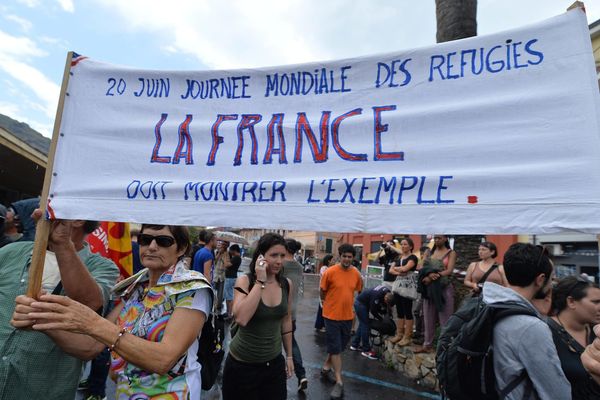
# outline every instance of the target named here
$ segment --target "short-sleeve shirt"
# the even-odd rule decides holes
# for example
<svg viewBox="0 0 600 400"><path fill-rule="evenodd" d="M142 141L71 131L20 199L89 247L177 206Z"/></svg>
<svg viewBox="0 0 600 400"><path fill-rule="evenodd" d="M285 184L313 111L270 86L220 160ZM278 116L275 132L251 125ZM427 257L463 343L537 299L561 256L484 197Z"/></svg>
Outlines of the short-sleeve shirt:
<svg viewBox="0 0 600 400"><path fill-rule="evenodd" d="M126 329L129 333L149 341L160 342L172 315L177 308L186 308L199 311L208 316L212 307L212 291L204 276L184 268L182 263L178 263L159 278L156 286L148 288L148 278L144 271L139 274L132 285L127 288L121 297L125 303L116 322L118 326ZM124 400L143 394L149 397L161 395L167 398L197 398L201 390L201 366L197 359L198 341L193 341L185 354L177 361L168 374L162 375L144 370L125 360L116 352L112 353L111 371L117 381L117 400Z"/></svg>
<svg viewBox="0 0 600 400"><path fill-rule="evenodd" d="M214 255L208 248L204 247L198 251L195 256L193 262L193 270L197 271L204 274L204 265L207 261L211 260L215 261L214 260ZM212 281L212 276L205 277L210 281ZM211 276L214 268L214 261L211 269Z"/></svg>
<svg viewBox="0 0 600 400"><path fill-rule="evenodd" d="M292 283L293 293L291 297L293 302L292 303L292 320L295 321L296 317L298 298L299 291L303 278L303 269L301 264L294 260L290 260L288 261L284 261L283 268L283 276L291 280Z"/></svg>
<svg viewBox="0 0 600 400"><path fill-rule="evenodd" d="M15 296L26 293L29 279L29 268L34 242L18 242L6 246L0 249L0 355L0 399L22 400L39 399L58 400L74 398L82 366L82 361L63 352L45 333L13 328L9 322L15 307ZM118 269L112 261L97 254L92 254L85 243L84 248L77 253L80 258L101 290L106 305L110 297L110 290L119 275Z"/></svg>
<svg viewBox="0 0 600 400"><path fill-rule="evenodd" d="M339 263L326 270L321 280L320 287L326 294L323 304L323 315L326 319L341 321L352 320L354 317L354 311L353 307L354 299L354 293L362 291L363 285L361 274L354 266L347 269L343 268Z"/></svg>
<svg viewBox="0 0 600 400"><path fill-rule="evenodd" d="M413 261L413 266L410 271L414 271L416 268L418 264L418 258L413 254L412 254L407 257L403 258L399 258L396 260L400 265L398 266L405 266L407 265L409 261Z"/></svg>

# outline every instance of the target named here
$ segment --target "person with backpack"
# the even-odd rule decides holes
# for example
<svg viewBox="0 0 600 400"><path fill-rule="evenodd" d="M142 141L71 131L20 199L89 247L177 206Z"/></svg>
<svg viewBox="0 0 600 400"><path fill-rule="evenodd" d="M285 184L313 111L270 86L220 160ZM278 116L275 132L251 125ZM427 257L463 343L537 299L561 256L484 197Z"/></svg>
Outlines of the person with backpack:
<svg viewBox="0 0 600 400"><path fill-rule="evenodd" d="M560 280L554 288L552 295L552 306L553 314L548 320L561 364L562 369L571 384L572 400L600 399L600 385L594 382L583 366L580 358L585 349L596 337L591 327L598 316L600 301L600 289L586 279L580 276L570 276Z"/></svg>
<svg viewBox="0 0 600 400"><path fill-rule="evenodd" d="M497 264L495 259L497 256L497 248L495 244L491 242L486 241L479 244L478 254L480 258L480 261L471 263L468 268L464 281L464 285L470 288L474 296L480 296L484 282L493 282L503 286L507 285L506 277L505 275L503 266Z"/></svg>
<svg viewBox="0 0 600 400"><path fill-rule="evenodd" d="M530 244L518 243L511 245L504 256L504 267L508 288L491 282L485 282L483 289L483 300L488 307L500 307L507 304L525 309L522 313L507 316L496 321L493 326L493 366L498 390L509 400L533 399L564 400L571 399L571 386L562 369L550 329L532 303L533 299L544 299L552 289L553 266L544 249Z"/></svg>
<svg viewBox="0 0 600 400"><path fill-rule="evenodd" d="M362 291L356 298L354 302L354 309L359 321L359 326L351 342L350 350L355 351L361 351L361 355L373 360L377 359L376 353L371 350L370 336L371 324L370 313L377 320L383 320L384 315L391 317L391 307L396 304L396 298L387 286L382 284L370 289Z"/></svg>
<svg viewBox="0 0 600 400"><path fill-rule="evenodd" d="M236 281L233 305L234 318L238 328L231 341L223 372L223 385L222 390L223 400L278 400L285 399L287 395L286 380L294 374L294 366L292 352L292 301L290 293L293 289L291 281L283 276L283 264L286 253L286 242L282 236L274 233L267 233L260 238L249 267L250 273L240 276ZM286 358L282 354L282 346L285 350Z"/></svg>

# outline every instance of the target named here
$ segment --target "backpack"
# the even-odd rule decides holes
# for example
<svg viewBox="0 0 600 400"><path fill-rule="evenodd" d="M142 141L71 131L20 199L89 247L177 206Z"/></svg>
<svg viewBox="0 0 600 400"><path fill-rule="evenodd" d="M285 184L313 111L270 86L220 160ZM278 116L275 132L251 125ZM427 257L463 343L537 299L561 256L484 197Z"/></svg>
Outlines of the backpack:
<svg viewBox="0 0 600 400"><path fill-rule="evenodd" d="M452 400L468 400L472 399L491 400L503 399L528 376L525 369L521 375L511 382L504 388L497 388L493 364L493 346L492 342L494 325L503 318L513 315L525 315L538 316L534 311L516 302L508 302L489 304L484 303L480 298L469 298L449 319L446 325L441 332L437 347L436 362L437 373L443 398L448 398Z"/></svg>
<svg viewBox="0 0 600 400"><path fill-rule="evenodd" d="M211 314L205 322L198 343L198 348L197 355L198 361L201 365L201 384L202 390L210 390L216 381L225 353L223 348L224 334L224 320L215 317Z"/></svg>
<svg viewBox="0 0 600 400"><path fill-rule="evenodd" d="M370 328L378 332L383 335L394 335L396 332L396 326L393 320L388 316L384 316L381 320L375 319L370 319Z"/></svg>

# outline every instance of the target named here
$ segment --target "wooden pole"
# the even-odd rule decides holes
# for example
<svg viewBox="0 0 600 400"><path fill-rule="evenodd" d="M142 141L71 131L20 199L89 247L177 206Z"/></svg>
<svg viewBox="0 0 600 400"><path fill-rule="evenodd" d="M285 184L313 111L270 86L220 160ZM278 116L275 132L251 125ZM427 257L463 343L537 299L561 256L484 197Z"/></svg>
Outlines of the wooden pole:
<svg viewBox="0 0 600 400"><path fill-rule="evenodd" d="M575 8L581 8L585 13L585 7L584 2L580 1L575 1L574 3L570 5L567 9L567 11L569 11Z"/></svg>
<svg viewBox="0 0 600 400"><path fill-rule="evenodd" d="M46 219L46 215L47 203L52 176L55 153L61 125L65 97L70 75L71 62L73 58L73 52L69 52L67 56L57 111L53 130L53 134L48 156L48 160L46 168L43 188L40 199L40 208L42 212L42 217L37 221L35 239L29 273L29 281L27 293L28 296L37 298L40 292L46 252L52 222Z"/></svg>

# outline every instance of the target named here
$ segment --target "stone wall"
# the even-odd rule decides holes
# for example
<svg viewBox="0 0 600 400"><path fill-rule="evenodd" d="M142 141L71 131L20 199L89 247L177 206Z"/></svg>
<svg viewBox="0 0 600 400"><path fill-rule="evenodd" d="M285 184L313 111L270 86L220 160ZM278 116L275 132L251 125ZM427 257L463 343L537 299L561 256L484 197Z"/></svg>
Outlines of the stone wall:
<svg viewBox="0 0 600 400"><path fill-rule="evenodd" d="M383 361L387 366L392 367L404 375L415 381L419 385L431 390L439 391L439 387L436 373L435 362L435 353L425 353L415 354L413 351L417 346L399 346L386 340L383 349Z"/></svg>

